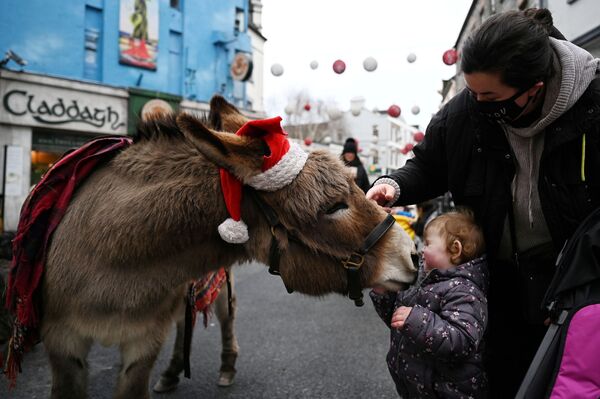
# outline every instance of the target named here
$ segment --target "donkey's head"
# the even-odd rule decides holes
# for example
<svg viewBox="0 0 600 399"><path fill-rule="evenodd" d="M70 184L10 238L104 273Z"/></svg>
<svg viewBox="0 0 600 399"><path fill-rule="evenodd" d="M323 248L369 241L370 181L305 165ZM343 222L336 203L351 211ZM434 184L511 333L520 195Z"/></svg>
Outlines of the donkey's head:
<svg viewBox="0 0 600 399"><path fill-rule="evenodd" d="M379 284L393 288L413 280L416 271L411 260L414 244L405 232L396 223L388 223L391 217L372 201L367 200L337 156L324 151L316 151L301 156L306 160L292 179L281 187L264 189L256 185L257 176L264 175L262 168L264 158L270 156L269 148L260 137L246 137L225 133L237 131L248 120L222 98L218 97L211 101L210 122L216 128L227 132L210 130L192 116L183 114L178 117L178 126L206 158L232 174L245 185L256 187L245 198L244 213L242 217L249 222L249 241L243 244L254 257L267 263L278 263L281 276L288 288L311 295L321 295L331 292L347 293L352 286L368 287ZM274 243L277 247L276 256L269 256L269 249Z"/></svg>

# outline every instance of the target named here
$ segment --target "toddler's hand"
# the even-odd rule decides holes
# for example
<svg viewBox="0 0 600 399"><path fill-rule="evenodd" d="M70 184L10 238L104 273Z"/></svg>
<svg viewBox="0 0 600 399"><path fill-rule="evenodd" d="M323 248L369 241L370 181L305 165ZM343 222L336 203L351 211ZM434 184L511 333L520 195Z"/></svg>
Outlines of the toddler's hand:
<svg viewBox="0 0 600 399"><path fill-rule="evenodd" d="M400 329L404 327L405 321L408 317L412 309L412 307L408 307L402 306L397 309L396 310L393 314L391 322L391 327Z"/></svg>
<svg viewBox="0 0 600 399"><path fill-rule="evenodd" d="M372 290L373 292L378 295L385 295L387 291L386 288L380 285L377 285L372 288Z"/></svg>

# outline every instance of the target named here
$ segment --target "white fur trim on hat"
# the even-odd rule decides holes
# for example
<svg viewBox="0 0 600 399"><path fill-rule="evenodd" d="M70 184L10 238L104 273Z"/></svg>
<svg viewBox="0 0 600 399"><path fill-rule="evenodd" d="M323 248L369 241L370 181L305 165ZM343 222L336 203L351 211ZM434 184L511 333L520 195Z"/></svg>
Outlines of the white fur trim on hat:
<svg viewBox="0 0 600 399"><path fill-rule="evenodd" d="M308 155L300 146L294 143L290 143L290 147L288 151L274 166L262 173L248 179L247 184L255 189L263 191L275 191L284 187L291 183L302 169L307 159Z"/></svg>
<svg viewBox="0 0 600 399"><path fill-rule="evenodd" d="M235 244L239 244L247 242L249 238L247 225L241 220L236 222L233 218L228 218L222 223L218 227L218 231L220 235L223 240L229 243Z"/></svg>

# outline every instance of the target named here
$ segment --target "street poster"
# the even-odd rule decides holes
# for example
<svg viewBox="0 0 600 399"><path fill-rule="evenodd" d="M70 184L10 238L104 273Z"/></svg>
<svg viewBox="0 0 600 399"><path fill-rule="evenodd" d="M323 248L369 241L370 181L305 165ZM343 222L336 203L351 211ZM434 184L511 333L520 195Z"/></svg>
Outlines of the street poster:
<svg viewBox="0 0 600 399"><path fill-rule="evenodd" d="M152 70L156 70L158 50L159 24L159 0L120 0L119 52L119 63Z"/></svg>
<svg viewBox="0 0 600 399"><path fill-rule="evenodd" d="M5 196L22 196L23 176L23 150L22 146L8 145L5 148L5 161L4 192Z"/></svg>

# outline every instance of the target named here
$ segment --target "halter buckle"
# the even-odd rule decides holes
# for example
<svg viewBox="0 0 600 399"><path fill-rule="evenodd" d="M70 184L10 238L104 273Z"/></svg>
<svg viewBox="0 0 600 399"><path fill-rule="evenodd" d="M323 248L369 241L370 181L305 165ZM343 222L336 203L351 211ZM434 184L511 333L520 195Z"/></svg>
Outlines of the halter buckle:
<svg viewBox="0 0 600 399"><path fill-rule="evenodd" d="M341 261L344 268L348 269L352 268L354 269L358 269L361 267L364 262L364 255L360 254L356 252L353 252L345 259Z"/></svg>

